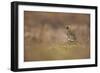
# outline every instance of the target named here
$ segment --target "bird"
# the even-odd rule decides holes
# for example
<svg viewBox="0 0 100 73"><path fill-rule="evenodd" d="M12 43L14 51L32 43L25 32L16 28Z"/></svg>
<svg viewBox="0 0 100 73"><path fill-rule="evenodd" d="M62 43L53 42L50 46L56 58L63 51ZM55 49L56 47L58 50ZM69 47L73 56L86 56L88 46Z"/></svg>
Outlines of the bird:
<svg viewBox="0 0 100 73"><path fill-rule="evenodd" d="M76 37L74 31L70 30L72 29L68 27L70 26L66 26L66 31L67 39L69 42L73 42L76 41Z"/></svg>

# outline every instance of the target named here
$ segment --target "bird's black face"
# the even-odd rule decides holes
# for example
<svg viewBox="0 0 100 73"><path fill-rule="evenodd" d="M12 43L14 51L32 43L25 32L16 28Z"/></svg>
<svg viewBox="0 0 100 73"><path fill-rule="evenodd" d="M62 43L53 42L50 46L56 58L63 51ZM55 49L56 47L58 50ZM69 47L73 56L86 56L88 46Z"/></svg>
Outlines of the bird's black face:
<svg viewBox="0 0 100 73"><path fill-rule="evenodd" d="M66 29L68 30L69 28L67 25Z"/></svg>

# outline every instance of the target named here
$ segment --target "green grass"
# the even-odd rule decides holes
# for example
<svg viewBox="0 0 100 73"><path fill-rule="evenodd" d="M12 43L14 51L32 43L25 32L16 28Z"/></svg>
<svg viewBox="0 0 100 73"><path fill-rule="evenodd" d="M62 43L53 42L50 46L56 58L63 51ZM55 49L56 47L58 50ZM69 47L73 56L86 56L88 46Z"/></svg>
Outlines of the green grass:
<svg viewBox="0 0 100 73"><path fill-rule="evenodd" d="M81 59L82 57L80 54L82 53L82 49L83 49L81 45L77 42L68 42L66 43L62 43L64 44L59 43L61 44L55 43L57 44L50 45L43 47L44 46L40 47L42 46L38 46L38 48L34 48L30 50L31 56L30 54L30 59L27 60L36 61L42 61L47 60L45 61L50 60L66 60L77 59Z"/></svg>

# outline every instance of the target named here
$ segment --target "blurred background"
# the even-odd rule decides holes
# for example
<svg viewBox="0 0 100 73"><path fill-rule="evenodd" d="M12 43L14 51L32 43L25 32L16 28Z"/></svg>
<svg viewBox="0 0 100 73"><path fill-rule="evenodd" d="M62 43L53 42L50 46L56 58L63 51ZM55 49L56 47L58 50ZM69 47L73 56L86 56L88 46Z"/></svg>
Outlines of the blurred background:
<svg viewBox="0 0 100 73"><path fill-rule="evenodd" d="M48 12L39 12L29 11L25 11L24 14L24 23L25 27L24 31L25 35L24 36L25 42L24 47L25 45L25 50L24 55L25 61L32 61L49 60L55 60L72 59L85 59L90 57L90 15L88 14L70 13L66 13Z"/></svg>

